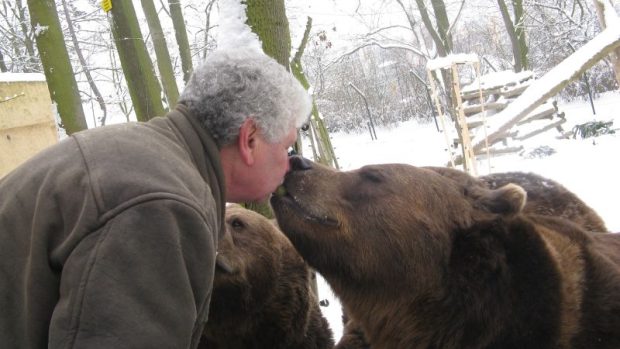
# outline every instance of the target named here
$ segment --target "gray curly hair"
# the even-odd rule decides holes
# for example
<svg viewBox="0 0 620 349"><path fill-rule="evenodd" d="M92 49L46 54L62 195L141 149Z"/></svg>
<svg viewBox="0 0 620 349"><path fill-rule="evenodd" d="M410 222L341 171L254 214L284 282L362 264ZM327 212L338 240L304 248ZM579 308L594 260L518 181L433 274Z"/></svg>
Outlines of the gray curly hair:
<svg viewBox="0 0 620 349"><path fill-rule="evenodd" d="M299 128L307 119L312 108L310 96L295 78L281 65L271 58L254 50L244 49L216 50L206 58L208 59L195 69L179 99L198 119L205 128L210 131L219 147L230 144L238 138L240 125L248 118L253 118L269 143L274 143L283 139L292 127Z"/></svg>

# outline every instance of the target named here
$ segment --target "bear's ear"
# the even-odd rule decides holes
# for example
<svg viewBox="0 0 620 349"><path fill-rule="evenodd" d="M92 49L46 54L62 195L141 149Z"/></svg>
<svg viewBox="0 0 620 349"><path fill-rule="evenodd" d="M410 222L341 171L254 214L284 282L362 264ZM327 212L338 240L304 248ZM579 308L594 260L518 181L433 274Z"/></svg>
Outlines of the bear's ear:
<svg viewBox="0 0 620 349"><path fill-rule="evenodd" d="M488 210L493 213L505 215L514 215L519 213L525 205L527 197L526 191L521 187L512 183L506 185L494 190L484 190L478 198L478 202Z"/></svg>

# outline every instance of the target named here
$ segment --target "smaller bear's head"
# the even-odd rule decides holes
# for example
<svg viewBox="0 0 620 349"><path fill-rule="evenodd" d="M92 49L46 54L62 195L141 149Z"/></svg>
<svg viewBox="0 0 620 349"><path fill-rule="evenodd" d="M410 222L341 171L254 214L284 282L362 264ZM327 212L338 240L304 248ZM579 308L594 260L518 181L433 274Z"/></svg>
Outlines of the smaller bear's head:
<svg viewBox="0 0 620 349"><path fill-rule="evenodd" d="M509 219L520 212L526 202L526 193L521 187L512 184L493 190L478 186L468 186L466 181L456 181L435 171L402 164L369 165L349 172L336 171L302 158L293 158L291 162L291 172L286 176L283 186L272 198L271 202L280 226L306 260L337 288L340 281L368 286L386 287L381 281L411 278L418 284L433 287L449 259L454 231L463 231L475 223L500 217Z"/></svg>
<svg viewBox="0 0 620 349"><path fill-rule="evenodd" d="M219 239L216 260L216 266L209 319L209 323L214 324L221 329L230 326L238 330L251 317L261 310L261 306L274 301L272 298L281 296L282 291L285 287L281 283L298 283L306 287L308 275L307 267L292 245L273 222L255 212L236 205L230 205L226 207L225 222L225 234Z"/></svg>

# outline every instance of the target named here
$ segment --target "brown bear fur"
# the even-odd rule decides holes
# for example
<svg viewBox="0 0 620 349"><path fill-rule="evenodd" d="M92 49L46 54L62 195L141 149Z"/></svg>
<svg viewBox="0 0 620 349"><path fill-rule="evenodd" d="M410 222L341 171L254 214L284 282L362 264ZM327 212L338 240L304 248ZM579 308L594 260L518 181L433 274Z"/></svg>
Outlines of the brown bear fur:
<svg viewBox="0 0 620 349"><path fill-rule="evenodd" d="M397 164L368 166L350 172L338 172L296 157L283 185L289 193L272 197L272 204L280 226L304 258L329 282L347 312L360 326L373 349L402 348L620 348L620 234L592 234L565 219L522 213L527 194L521 187L511 184L493 190L477 185L471 186L444 176L432 170Z"/></svg>
<svg viewBox="0 0 620 349"><path fill-rule="evenodd" d="M607 228L598 214L573 193L560 184L552 180L533 173L516 172L496 173L475 178L464 172L456 169L441 167L424 167L457 181L466 187L481 186L491 189L496 189L510 183L519 184L527 193L527 200L522 212L526 214L536 214L567 219L589 231L598 232L606 232ZM343 309L343 336L336 346L335 349L368 349L369 346L357 324L352 319L348 319Z"/></svg>
<svg viewBox="0 0 620 349"><path fill-rule="evenodd" d="M596 232L608 232L604 222L596 212L578 197L558 182L552 180L533 173L515 172L495 173L475 178L460 170L441 167L425 167L452 179L459 181L468 186L481 185L491 189L496 189L510 183L519 184L527 193L527 201L522 213L565 218L581 226L586 230Z"/></svg>
<svg viewBox="0 0 620 349"><path fill-rule="evenodd" d="M288 240L273 223L261 215L236 205L227 206L225 235L218 242L217 264L211 300L209 318L199 348L220 349L262 348L267 349L287 348L292 349L321 349L332 348L334 344L331 330L326 320L322 315L316 298L310 288L308 267Z"/></svg>

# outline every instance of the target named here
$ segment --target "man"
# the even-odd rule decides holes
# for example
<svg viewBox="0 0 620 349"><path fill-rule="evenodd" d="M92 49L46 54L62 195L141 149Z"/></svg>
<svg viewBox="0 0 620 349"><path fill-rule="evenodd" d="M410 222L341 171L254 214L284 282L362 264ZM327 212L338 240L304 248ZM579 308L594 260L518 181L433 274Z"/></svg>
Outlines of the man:
<svg viewBox="0 0 620 349"><path fill-rule="evenodd" d="M167 115L147 122L108 126L79 133L42 152L0 180L0 346L4 348L193 348L197 345L208 314L218 235L222 227L225 202L238 202L264 199L277 188L288 169L287 149L296 141L296 131L310 114L310 102L307 93L282 66L263 54L246 50L213 53L194 73L185 89L175 110Z"/></svg>

